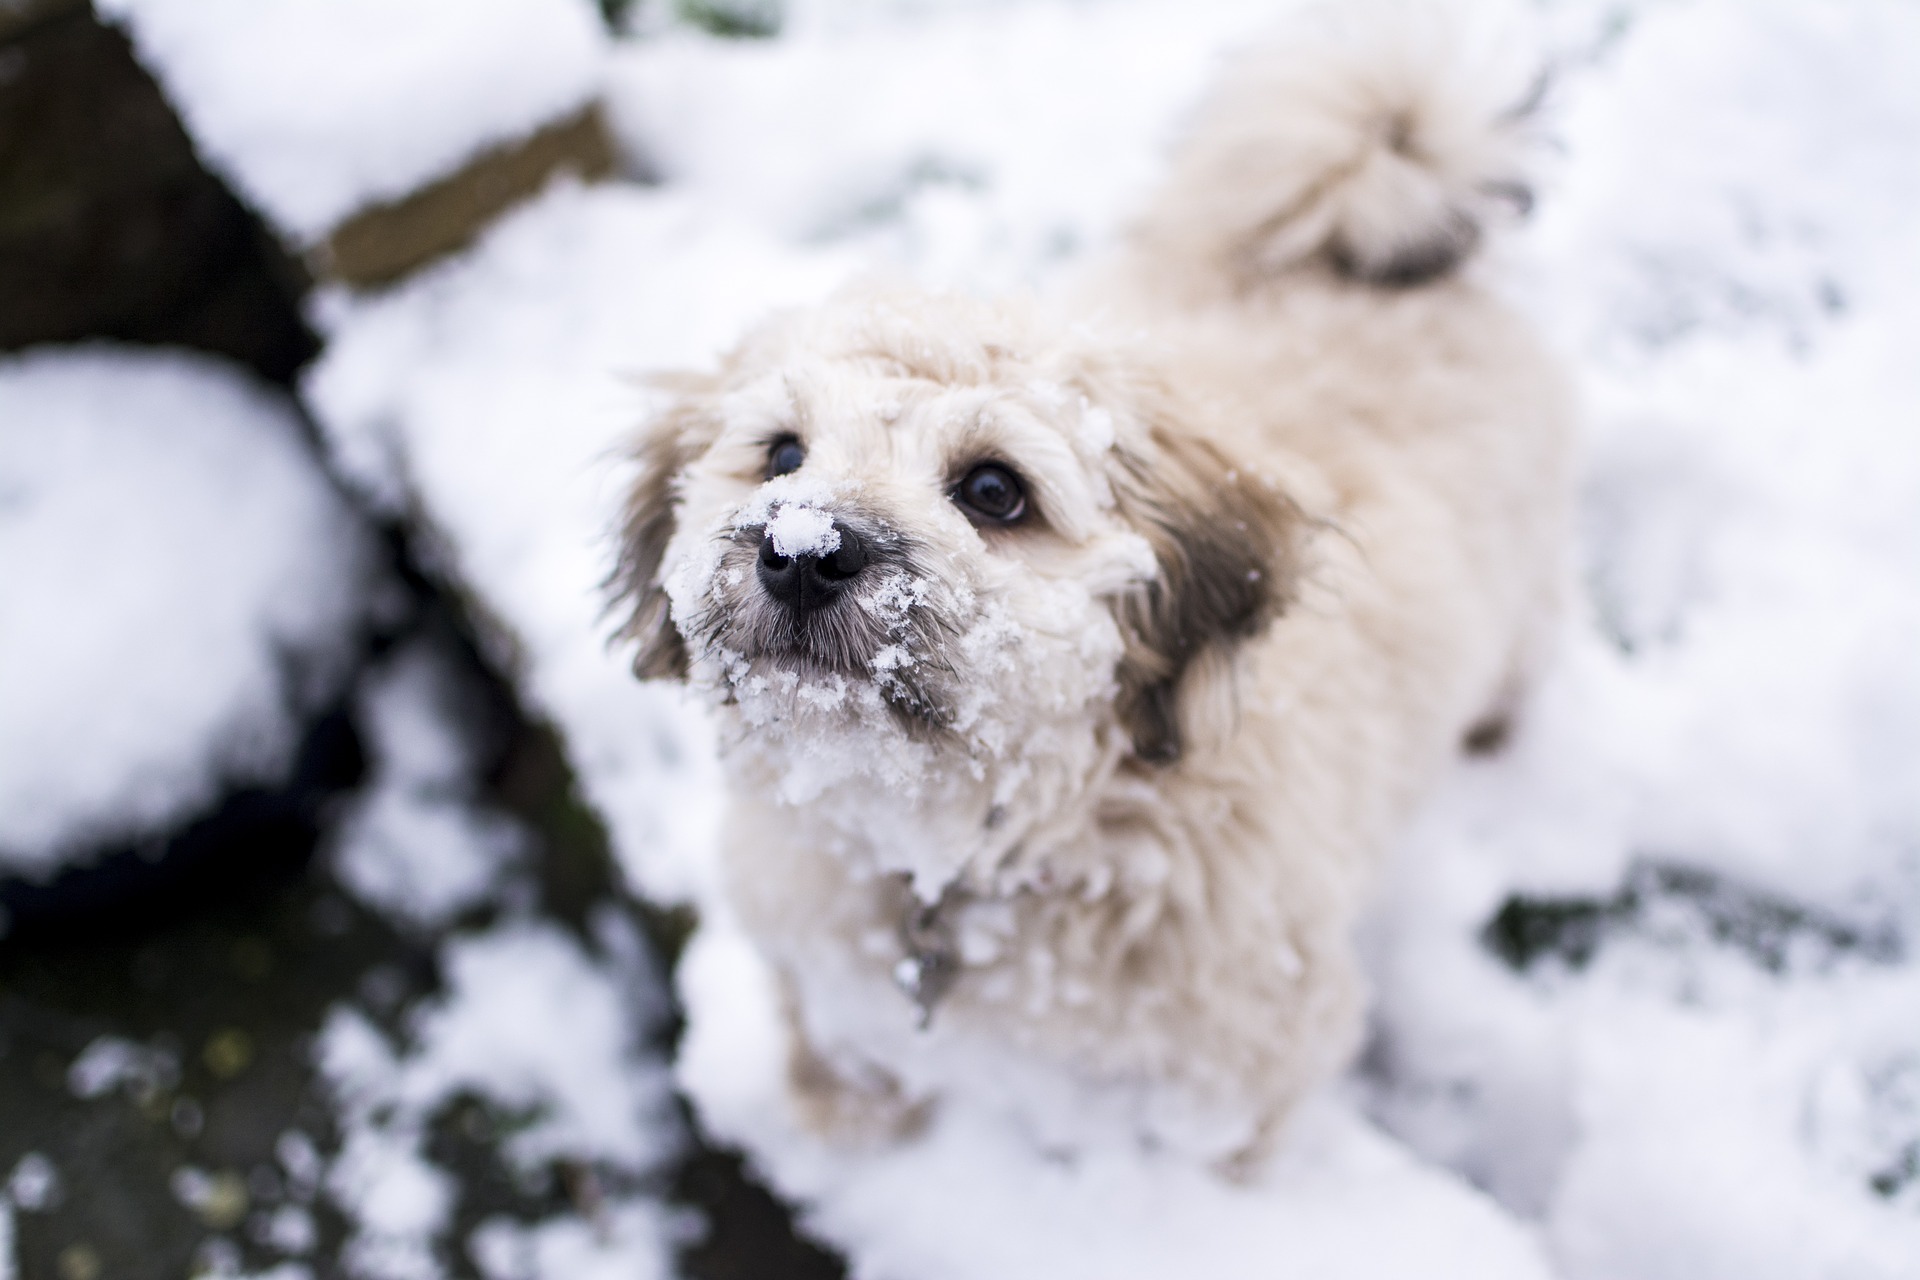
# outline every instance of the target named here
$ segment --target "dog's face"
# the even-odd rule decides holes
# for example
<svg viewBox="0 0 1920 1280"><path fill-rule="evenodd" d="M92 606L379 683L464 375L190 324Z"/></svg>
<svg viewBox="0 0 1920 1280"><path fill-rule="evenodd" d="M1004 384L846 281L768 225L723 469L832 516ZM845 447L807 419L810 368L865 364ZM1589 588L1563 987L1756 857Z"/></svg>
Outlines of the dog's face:
<svg viewBox="0 0 1920 1280"><path fill-rule="evenodd" d="M1084 337L1050 331L1032 315L956 300L852 295L808 315L779 319L746 341L715 378L680 380L677 400L652 422L640 442L641 473L629 504L621 577L641 676L682 676L713 692L782 800L812 803L843 787L983 810L969 816L996 846L1022 838L1042 813L1124 758L1165 765L1181 752L1180 687L1194 661L1257 632L1286 600L1300 521L1269 479L1239 470L1180 413L1170 392L1150 373Z"/></svg>

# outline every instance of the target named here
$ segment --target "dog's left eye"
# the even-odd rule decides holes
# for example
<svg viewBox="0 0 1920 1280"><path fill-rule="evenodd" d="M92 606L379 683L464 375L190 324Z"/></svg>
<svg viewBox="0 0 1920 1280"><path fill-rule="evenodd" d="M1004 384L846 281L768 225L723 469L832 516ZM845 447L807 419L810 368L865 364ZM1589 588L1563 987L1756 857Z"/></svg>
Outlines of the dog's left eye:
<svg viewBox="0 0 1920 1280"><path fill-rule="evenodd" d="M795 436L782 436L771 443L768 449L766 472L768 479L790 474L798 470L804 462L806 455L805 447Z"/></svg>
<svg viewBox="0 0 1920 1280"><path fill-rule="evenodd" d="M1025 513L1027 505L1023 487L1017 476L1006 467L993 463L984 463L970 470L953 492L953 497L970 515L982 520L1000 524L1010 524L1019 520Z"/></svg>

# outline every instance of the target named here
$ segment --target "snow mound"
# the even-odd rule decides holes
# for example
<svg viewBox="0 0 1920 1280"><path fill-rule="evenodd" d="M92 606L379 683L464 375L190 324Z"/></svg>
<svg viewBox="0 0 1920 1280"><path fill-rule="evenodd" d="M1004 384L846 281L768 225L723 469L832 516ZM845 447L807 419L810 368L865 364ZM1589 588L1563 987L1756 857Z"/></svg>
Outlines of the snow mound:
<svg viewBox="0 0 1920 1280"><path fill-rule="evenodd" d="M452 171L489 145L512 140L586 103L597 92L606 41L591 0L101 0L102 13L128 27L140 57L161 82L203 154L279 227L301 243L312 242L360 207L397 198Z"/></svg>
<svg viewBox="0 0 1920 1280"><path fill-rule="evenodd" d="M0 706L0 870L43 876L91 846L160 832L209 806L227 786L273 780L287 768L305 719L335 694L352 658L365 597L376 563L371 539L317 462L290 404L223 363L188 354L101 347L44 350L0 361Z"/></svg>

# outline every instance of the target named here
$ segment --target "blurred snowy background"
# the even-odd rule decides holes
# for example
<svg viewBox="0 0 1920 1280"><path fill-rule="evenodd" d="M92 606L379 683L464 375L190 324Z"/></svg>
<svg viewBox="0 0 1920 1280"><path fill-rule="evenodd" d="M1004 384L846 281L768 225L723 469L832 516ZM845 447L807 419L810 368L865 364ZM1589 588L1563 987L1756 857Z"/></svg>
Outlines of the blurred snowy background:
<svg viewBox="0 0 1920 1280"><path fill-rule="evenodd" d="M1920 232L1920 10L1907 0L1537 0L1511 9L1554 72L1539 211L1479 268L1535 318L1576 371L1586 408L1578 583L1558 662L1503 751L1460 765L1404 842L1365 942L1378 1007L1364 1060L1304 1117L1294 1150L1256 1187L1230 1187L1147 1159L1064 1166L990 1126L951 1121L901 1153L836 1153L796 1133L780 1109L764 975L709 909L716 782L703 722L673 692L632 682L601 610L622 435L649 404L635 373L706 364L756 316L875 269L964 289L1043 288L1112 240L1219 55L1273 21L1272 0L94 0L0 0L0 1169L0 1279L226 1276L588 1280L676 1275L887 1278L1566 1276L1567 1280L1920 1278Z"/></svg>

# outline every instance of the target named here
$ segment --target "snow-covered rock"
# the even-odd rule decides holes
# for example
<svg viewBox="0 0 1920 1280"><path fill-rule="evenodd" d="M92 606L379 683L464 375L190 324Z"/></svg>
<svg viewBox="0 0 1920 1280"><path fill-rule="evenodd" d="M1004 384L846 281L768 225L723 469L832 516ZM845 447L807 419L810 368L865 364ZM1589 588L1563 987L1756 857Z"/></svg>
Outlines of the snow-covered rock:
<svg viewBox="0 0 1920 1280"><path fill-rule="evenodd" d="M607 40L592 0L99 0L102 14L127 26L140 57L155 73L205 158L295 243L305 247L366 205L394 200L454 171L488 146L513 140L586 105L598 91Z"/></svg>
<svg viewBox="0 0 1920 1280"><path fill-rule="evenodd" d="M352 662L377 557L364 524L330 483L291 403L223 362L178 352L85 345L0 359L0 708L0 873L44 875L99 844L157 834L209 807L230 786L274 781L287 768L306 719L337 694Z"/></svg>

